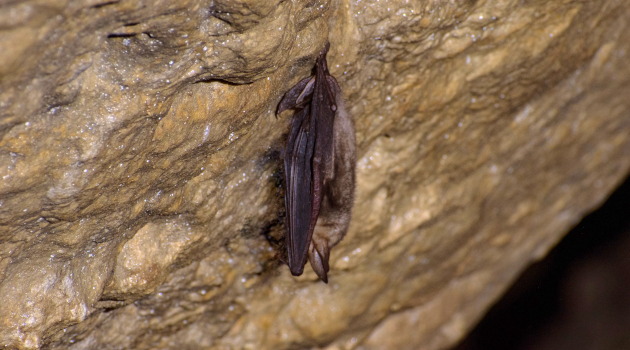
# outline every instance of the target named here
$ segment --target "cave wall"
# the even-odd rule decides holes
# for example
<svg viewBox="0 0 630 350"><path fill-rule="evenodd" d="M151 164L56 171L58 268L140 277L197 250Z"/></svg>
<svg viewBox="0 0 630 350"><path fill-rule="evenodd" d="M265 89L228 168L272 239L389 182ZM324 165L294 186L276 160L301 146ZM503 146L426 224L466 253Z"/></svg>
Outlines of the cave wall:
<svg viewBox="0 0 630 350"><path fill-rule="evenodd" d="M282 1L93 1L43 0L0 3L0 300L0 344L9 349L283 349L316 347L330 349L442 349L458 341L526 266L542 257L579 219L602 202L630 169L630 4L619 0L489 1L378 1L304 0ZM283 199L281 160L290 117L273 113L284 92L311 72L316 55L330 40L329 67L339 82L356 127L358 156L356 204L349 234L332 252L329 285L321 283L310 269L296 279L282 263Z"/></svg>

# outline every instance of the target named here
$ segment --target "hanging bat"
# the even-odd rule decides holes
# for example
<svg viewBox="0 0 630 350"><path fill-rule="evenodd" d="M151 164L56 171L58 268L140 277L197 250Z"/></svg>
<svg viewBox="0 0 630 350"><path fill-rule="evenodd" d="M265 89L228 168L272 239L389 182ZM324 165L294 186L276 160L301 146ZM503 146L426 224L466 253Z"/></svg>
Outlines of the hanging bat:
<svg viewBox="0 0 630 350"><path fill-rule="evenodd" d="M344 237L350 223L354 192L356 156L354 127L351 119L345 108L340 87L335 78L330 75L327 65L326 56L329 46L328 42L317 59L314 69L314 75L300 81L285 94L278 106L277 115L288 109L296 110L292 120L284 159L286 222L287 229L286 242L288 254L288 264L292 274L298 276L302 274L307 257L313 269L320 279L326 283L329 264L330 249Z"/></svg>

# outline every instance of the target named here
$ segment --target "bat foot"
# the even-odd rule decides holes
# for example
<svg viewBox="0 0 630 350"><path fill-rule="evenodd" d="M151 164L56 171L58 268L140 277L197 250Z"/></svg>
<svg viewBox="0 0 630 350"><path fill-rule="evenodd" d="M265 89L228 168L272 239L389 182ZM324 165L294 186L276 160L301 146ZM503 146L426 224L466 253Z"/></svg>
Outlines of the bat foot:
<svg viewBox="0 0 630 350"><path fill-rule="evenodd" d="M313 241L309 250L309 261L314 271L318 276L324 283L328 283L327 274L329 270L329 253L330 251L327 243L318 244Z"/></svg>

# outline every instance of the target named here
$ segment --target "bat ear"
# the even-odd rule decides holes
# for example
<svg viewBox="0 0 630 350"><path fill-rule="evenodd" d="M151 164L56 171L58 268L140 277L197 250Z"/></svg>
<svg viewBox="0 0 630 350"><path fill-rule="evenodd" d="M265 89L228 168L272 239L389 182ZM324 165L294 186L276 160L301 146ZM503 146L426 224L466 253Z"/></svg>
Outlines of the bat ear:
<svg viewBox="0 0 630 350"><path fill-rule="evenodd" d="M328 283L327 274L329 270L329 256L330 250L327 243L325 241L320 244L313 242L312 243L309 250L309 260L312 267L315 272L318 276L323 282Z"/></svg>

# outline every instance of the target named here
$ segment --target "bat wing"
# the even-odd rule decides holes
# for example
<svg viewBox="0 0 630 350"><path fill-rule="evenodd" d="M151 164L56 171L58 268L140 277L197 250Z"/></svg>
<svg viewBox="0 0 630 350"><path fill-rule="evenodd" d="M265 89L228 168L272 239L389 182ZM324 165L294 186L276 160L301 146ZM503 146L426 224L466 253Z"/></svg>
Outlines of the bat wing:
<svg viewBox="0 0 630 350"><path fill-rule="evenodd" d="M287 239L288 262L292 275L301 275L307 258L307 254L312 234L312 213L313 209L312 162L314 150L315 137L313 121L311 117L311 107L307 106L296 113L293 118L285 158L285 179L286 183L285 202L287 213L288 234Z"/></svg>
<svg viewBox="0 0 630 350"><path fill-rule="evenodd" d="M306 103L310 102L308 99L312 93L314 86L314 77L307 77L299 82L288 91L284 95L278 106L276 114L277 115L288 109L296 109L303 108Z"/></svg>

